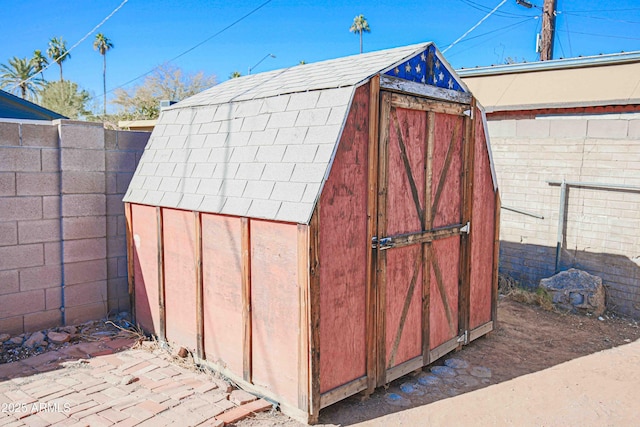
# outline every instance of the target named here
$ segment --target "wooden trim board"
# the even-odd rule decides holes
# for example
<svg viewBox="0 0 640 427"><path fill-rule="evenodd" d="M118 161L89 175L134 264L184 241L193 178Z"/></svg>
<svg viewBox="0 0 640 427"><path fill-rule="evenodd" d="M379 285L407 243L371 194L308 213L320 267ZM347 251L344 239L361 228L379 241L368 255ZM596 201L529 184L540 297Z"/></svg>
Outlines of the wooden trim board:
<svg viewBox="0 0 640 427"><path fill-rule="evenodd" d="M251 384L252 381L252 328L251 305L251 262L250 221L248 218L241 218L241 225L242 279L242 298L243 340L243 379Z"/></svg>
<svg viewBox="0 0 640 427"><path fill-rule="evenodd" d="M370 83L368 153L368 184L367 207L367 243L371 243L377 232L377 205L378 175L379 113L380 97L379 76L374 76ZM376 320L377 314L376 305L377 286L376 282L377 278L377 250L369 246L367 253L366 266L367 270L366 309L366 335L367 355L366 359L367 367L367 394L373 393L376 385L376 353L377 349L376 336Z"/></svg>
<svg viewBox="0 0 640 427"><path fill-rule="evenodd" d="M298 286L299 296L299 343L298 366L298 408L305 411L309 409L310 378L309 363L310 334L309 321L310 316L309 283L309 237L308 239L309 227L306 225L298 224L297 229Z"/></svg>
<svg viewBox="0 0 640 427"><path fill-rule="evenodd" d="M202 226L200 213L194 210L195 236L195 258L196 280L196 349L198 357L202 358L206 358L204 347L204 316L203 293L203 281L202 246Z"/></svg>
<svg viewBox="0 0 640 427"><path fill-rule="evenodd" d="M317 205L309 223L309 267L308 271L309 279L309 326L310 330L309 339L309 385L310 389L309 394L309 422L317 422L321 406L320 379L320 278L319 242L320 218L320 212L319 205Z"/></svg>
<svg viewBox="0 0 640 427"><path fill-rule="evenodd" d="M163 221L162 208L158 206L156 208L157 234L158 266L158 287L159 321L159 339L162 341L166 341L166 315L165 292L164 267L164 247L163 240L164 242Z"/></svg>
<svg viewBox="0 0 640 427"><path fill-rule="evenodd" d="M380 86L387 90L416 95L434 99L464 104L470 104L472 97L470 93L460 92L409 81L385 75L380 75Z"/></svg>
<svg viewBox="0 0 640 427"><path fill-rule="evenodd" d="M127 250L127 275L130 309L132 317L134 323L136 323L135 296L135 284L134 269L135 249L133 235L132 208L131 203L125 203L126 240Z"/></svg>
<svg viewBox="0 0 640 427"><path fill-rule="evenodd" d="M320 407L324 408L342 400L367 388L368 381L368 377L362 377L324 393L320 397Z"/></svg>

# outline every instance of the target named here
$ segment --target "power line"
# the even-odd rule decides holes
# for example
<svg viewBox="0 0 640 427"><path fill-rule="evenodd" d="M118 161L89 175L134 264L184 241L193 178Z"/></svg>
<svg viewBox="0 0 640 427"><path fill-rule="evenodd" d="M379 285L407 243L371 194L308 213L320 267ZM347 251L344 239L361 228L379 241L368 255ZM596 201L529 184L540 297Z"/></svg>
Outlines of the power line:
<svg viewBox="0 0 640 427"><path fill-rule="evenodd" d="M459 43L463 43L494 33L498 33L493 37L491 37L479 43L474 44L464 49L459 50L454 53L449 54L448 57L452 57L458 55L467 51L473 48L481 45L487 41L492 40L512 30L516 27L528 22L532 20L537 20L536 27L537 29L539 22L539 16L534 16L516 23L494 30L485 33L466 39Z"/></svg>
<svg viewBox="0 0 640 427"><path fill-rule="evenodd" d="M456 44L463 39L476 28L480 25L494 13L502 6L506 3L507 0L502 0L500 4L497 5L494 9L484 16L484 17L468 30L461 36L442 51L443 55L445 53L452 47Z"/></svg>
<svg viewBox="0 0 640 427"><path fill-rule="evenodd" d="M458 43L460 44L465 43L472 40L491 34L505 30L507 30L520 25L528 22L532 20L539 20L539 16L533 16L520 21L500 28L496 29L471 37L465 39Z"/></svg>
<svg viewBox="0 0 640 427"><path fill-rule="evenodd" d="M573 34L577 34L593 36L597 37L614 38L622 39L635 40L640 40L640 37L634 37L618 36L614 35L600 34L584 32L572 31ZM565 32L567 31L561 30L557 30L561 32Z"/></svg>
<svg viewBox="0 0 640 427"><path fill-rule="evenodd" d="M172 62L192 51L216 37L250 16L271 2L273 0L267 0L249 12L209 37L200 42L172 58L163 62L164 63ZM107 94L124 87L143 77L148 75L160 67L161 66L156 66L148 71L118 86L113 88L106 92ZM105 95L98 95L88 100L90 101Z"/></svg>
<svg viewBox="0 0 640 427"><path fill-rule="evenodd" d="M562 11L561 13L565 15L569 15L584 18L594 19L597 20L604 20L614 22L624 23L631 24L640 24L640 21L631 21L611 18L600 16L596 16L586 15L579 13Z"/></svg>
<svg viewBox="0 0 640 427"><path fill-rule="evenodd" d="M463 3L472 8L480 11L485 12L491 11L491 8L478 3L471 0L459 0ZM500 11L495 13L495 16L498 16L508 18L518 18L527 17L531 15L511 13L513 12L506 12Z"/></svg>
<svg viewBox="0 0 640 427"><path fill-rule="evenodd" d="M121 4L117 7L106 17L83 37L70 48L64 52L64 54L57 58L53 58L53 62L52 62L42 69L39 74L43 73L47 69L57 63L57 60L69 55L72 50L73 50L83 42L93 33L105 23L117 12L129 1L127 0L123 0ZM36 74L21 82L17 84L13 88L17 87L21 84L29 81L37 76Z"/></svg>

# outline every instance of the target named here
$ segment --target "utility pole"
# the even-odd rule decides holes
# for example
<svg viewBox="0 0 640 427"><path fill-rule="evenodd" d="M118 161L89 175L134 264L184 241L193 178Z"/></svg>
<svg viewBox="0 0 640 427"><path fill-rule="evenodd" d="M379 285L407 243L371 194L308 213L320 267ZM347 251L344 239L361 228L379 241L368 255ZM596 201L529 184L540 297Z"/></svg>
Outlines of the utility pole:
<svg viewBox="0 0 640 427"><path fill-rule="evenodd" d="M553 48L555 28L555 21L556 13L555 8L556 4L556 0L544 0L541 35L540 60L544 61L553 59Z"/></svg>

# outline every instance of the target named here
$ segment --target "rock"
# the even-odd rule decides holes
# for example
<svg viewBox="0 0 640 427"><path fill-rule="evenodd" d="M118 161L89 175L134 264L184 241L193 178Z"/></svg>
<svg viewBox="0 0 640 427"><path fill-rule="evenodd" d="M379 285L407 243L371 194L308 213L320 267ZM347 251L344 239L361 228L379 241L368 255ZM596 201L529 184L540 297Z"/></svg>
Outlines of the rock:
<svg viewBox="0 0 640 427"><path fill-rule="evenodd" d="M492 374L490 369L485 367L477 366L471 368L470 373L473 376L479 378L491 378Z"/></svg>
<svg viewBox="0 0 640 427"><path fill-rule="evenodd" d="M22 336L15 336L17 337L12 337L8 342L14 345L22 345L23 341L24 341Z"/></svg>
<svg viewBox="0 0 640 427"><path fill-rule="evenodd" d="M420 386L419 384L410 382L407 382L400 385L400 389L403 393L408 394L415 396L421 396L425 394L424 387Z"/></svg>
<svg viewBox="0 0 640 427"><path fill-rule="evenodd" d="M70 335L75 335L77 332L77 328L74 326L67 326L59 328L59 331L62 332L68 333Z"/></svg>
<svg viewBox="0 0 640 427"><path fill-rule="evenodd" d="M469 363L464 360L455 358L449 358L451 359L446 359L444 362L445 366L455 369L465 369L469 367Z"/></svg>
<svg viewBox="0 0 640 427"><path fill-rule="evenodd" d="M458 381L465 387L474 387L478 385L479 385L480 381L475 377L468 375L461 375L458 377Z"/></svg>
<svg viewBox="0 0 640 427"><path fill-rule="evenodd" d="M436 376L432 374L423 374L425 375L421 375L418 379L418 383L424 386L437 386L441 384L442 384L442 380Z"/></svg>
<svg viewBox="0 0 640 427"><path fill-rule="evenodd" d="M188 355L188 351L186 348L182 347L180 347L176 353L178 357L182 358L186 358Z"/></svg>
<svg viewBox="0 0 640 427"><path fill-rule="evenodd" d="M25 341L24 346L31 349L42 346L43 345L45 340L45 335L41 332L39 331L34 333Z"/></svg>
<svg viewBox="0 0 640 427"><path fill-rule="evenodd" d="M60 344L70 341L70 336L68 333L64 332L56 332L52 331L47 334L48 339L51 343Z"/></svg>
<svg viewBox="0 0 640 427"><path fill-rule="evenodd" d="M8 334L0 334L0 343L4 342L10 339L12 337Z"/></svg>
<svg viewBox="0 0 640 427"><path fill-rule="evenodd" d="M120 382L121 385L129 385L139 380L139 378L132 375L127 375L123 377Z"/></svg>
<svg viewBox="0 0 640 427"><path fill-rule="evenodd" d="M592 275L584 271L572 268L566 271L561 272L549 278L541 279L539 285L550 294L553 303L558 307L575 313L586 314L592 314L596 316L602 315L606 309L605 302L605 290L600 277Z"/></svg>
<svg viewBox="0 0 640 427"><path fill-rule="evenodd" d="M455 370L449 367L445 366L434 366L429 370L435 375L441 377L452 377L456 376L456 374Z"/></svg>
<svg viewBox="0 0 640 427"><path fill-rule="evenodd" d="M411 401L408 399L396 393L389 393L385 395L385 399L387 403L396 406L401 406L405 407L411 405Z"/></svg>

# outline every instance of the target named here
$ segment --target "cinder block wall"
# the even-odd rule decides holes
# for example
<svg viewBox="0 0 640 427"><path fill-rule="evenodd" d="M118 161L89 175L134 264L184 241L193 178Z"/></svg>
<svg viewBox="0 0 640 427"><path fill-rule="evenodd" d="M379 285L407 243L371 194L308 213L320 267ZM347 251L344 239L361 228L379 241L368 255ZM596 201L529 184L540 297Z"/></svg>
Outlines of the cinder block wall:
<svg viewBox="0 0 640 427"><path fill-rule="evenodd" d="M503 205L543 216L539 219L503 209L501 213L501 232L500 269L526 285L537 285L540 279L554 274L560 205L560 186L549 185L546 181L571 181L623 185L640 187L640 115L630 114L613 116L553 117L525 120L498 120L489 122L489 129ZM569 187L561 257L561 269L580 268L602 277L608 292L608 309L640 319L640 192L636 190L623 191L599 190Z"/></svg>
<svg viewBox="0 0 640 427"><path fill-rule="evenodd" d="M0 122L0 332L24 332L62 324L64 315L67 325L103 317L110 311L128 310L128 300L124 211L121 200L148 138L149 133L104 130L101 124L63 120L52 122Z"/></svg>

